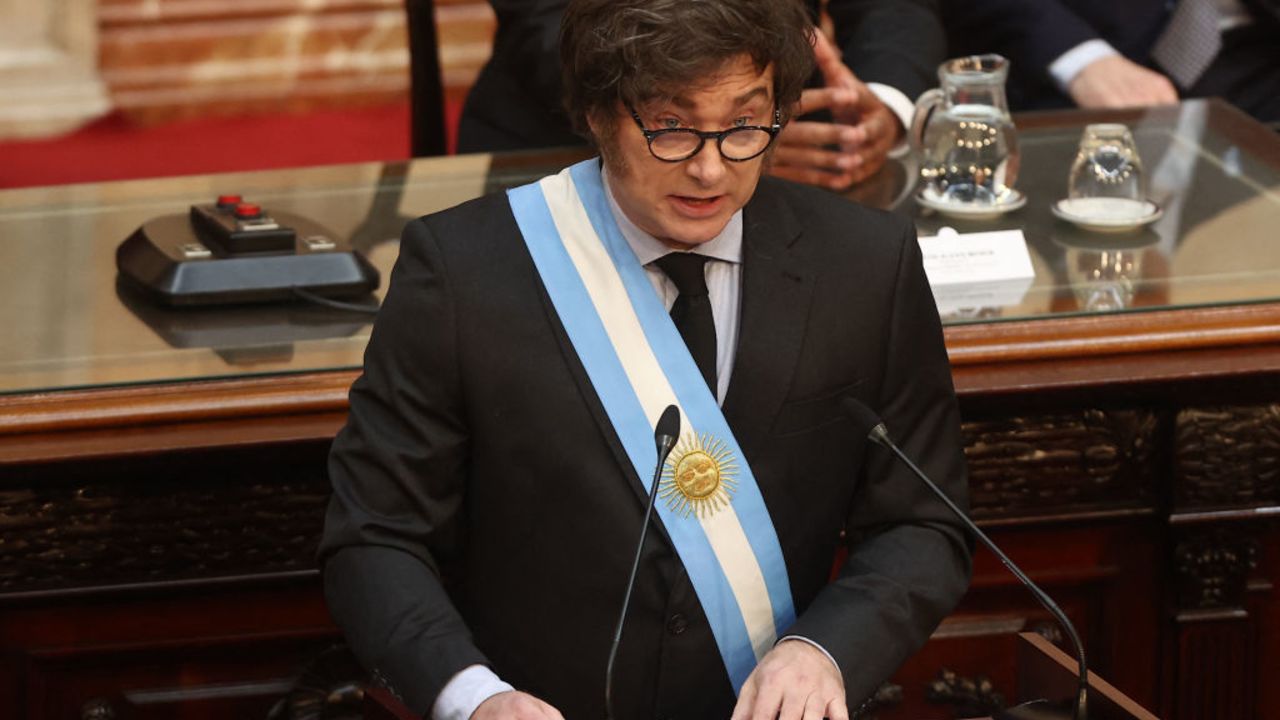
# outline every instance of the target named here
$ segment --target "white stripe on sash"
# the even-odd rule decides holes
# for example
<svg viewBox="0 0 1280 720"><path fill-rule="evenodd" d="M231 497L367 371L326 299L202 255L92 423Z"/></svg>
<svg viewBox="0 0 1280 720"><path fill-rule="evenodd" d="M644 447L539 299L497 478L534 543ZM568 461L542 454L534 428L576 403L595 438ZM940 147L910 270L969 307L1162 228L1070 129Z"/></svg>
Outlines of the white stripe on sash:
<svg viewBox="0 0 1280 720"><path fill-rule="evenodd" d="M558 175L544 178L539 182L559 235L596 308L599 317L641 405L652 427L668 404L680 404L648 342L616 268L593 228L567 169ZM777 638L773 608L765 580L746 534L731 504L706 517L677 515L659 503L658 511L669 528L673 523L696 522L700 524L733 592L746 626L757 662L773 646ZM682 408L683 436L698 432Z"/></svg>

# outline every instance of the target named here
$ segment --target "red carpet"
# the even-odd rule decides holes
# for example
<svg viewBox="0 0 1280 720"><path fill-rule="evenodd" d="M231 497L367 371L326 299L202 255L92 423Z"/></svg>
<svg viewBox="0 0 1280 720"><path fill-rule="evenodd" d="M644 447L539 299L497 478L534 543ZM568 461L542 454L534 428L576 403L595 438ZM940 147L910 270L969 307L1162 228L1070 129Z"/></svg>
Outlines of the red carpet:
<svg viewBox="0 0 1280 720"><path fill-rule="evenodd" d="M0 143L0 188L7 188L152 177L404 159L409 157L409 104L311 112L306 114L210 118L137 128L118 115L110 115L68 135L48 140ZM450 108L453 120L460 108Z"/></svg>

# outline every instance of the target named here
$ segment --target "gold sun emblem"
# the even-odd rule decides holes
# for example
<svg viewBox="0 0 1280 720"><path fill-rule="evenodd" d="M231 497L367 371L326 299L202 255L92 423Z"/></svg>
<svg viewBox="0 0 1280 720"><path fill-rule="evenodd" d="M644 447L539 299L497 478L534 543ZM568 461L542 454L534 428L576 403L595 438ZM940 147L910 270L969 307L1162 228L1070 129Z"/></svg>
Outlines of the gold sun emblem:
<svg viewBox="0 0 1280 720"><path fill-rule="evenodd" d="M693 516L708 517L729 504L736 489L737 464L731 451L723 442L707 434L696 435L688 434L668 457L658 492L671 510L685 517Z"/></svg>

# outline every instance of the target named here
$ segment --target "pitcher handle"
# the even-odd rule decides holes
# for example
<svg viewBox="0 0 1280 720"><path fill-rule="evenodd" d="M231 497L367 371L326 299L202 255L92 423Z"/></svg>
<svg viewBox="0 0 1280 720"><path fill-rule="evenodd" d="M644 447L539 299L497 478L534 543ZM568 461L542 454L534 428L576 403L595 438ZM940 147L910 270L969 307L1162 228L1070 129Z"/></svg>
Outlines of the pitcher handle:
<svg viewBox="0 0 1280 720"><path fill-rule="evenodd" d="M941 88L932 88L920 95L916 102L909 136L912 148L917 152L923 151L923 138L926 126L933 112L945 99L945 94Z"/></svg>

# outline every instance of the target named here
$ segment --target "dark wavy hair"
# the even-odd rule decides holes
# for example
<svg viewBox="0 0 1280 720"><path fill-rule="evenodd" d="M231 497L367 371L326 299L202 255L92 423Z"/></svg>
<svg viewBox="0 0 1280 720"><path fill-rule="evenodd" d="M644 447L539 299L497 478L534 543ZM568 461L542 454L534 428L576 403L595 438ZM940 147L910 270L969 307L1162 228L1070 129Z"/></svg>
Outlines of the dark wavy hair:
<svg viewBox="0 0 1280 720"><path fill-rule="evenodd" d="M564 104L575 130L604 150L616 130L616 107L619 102L633 106L670 98L712 76L728 61L747 54L760 72L774 64L774 96L785 123L813 69L813 24L801 0L569 0L561 27L560 48ZM592 117L606 137L596 137L587 120Z"/></svg>

